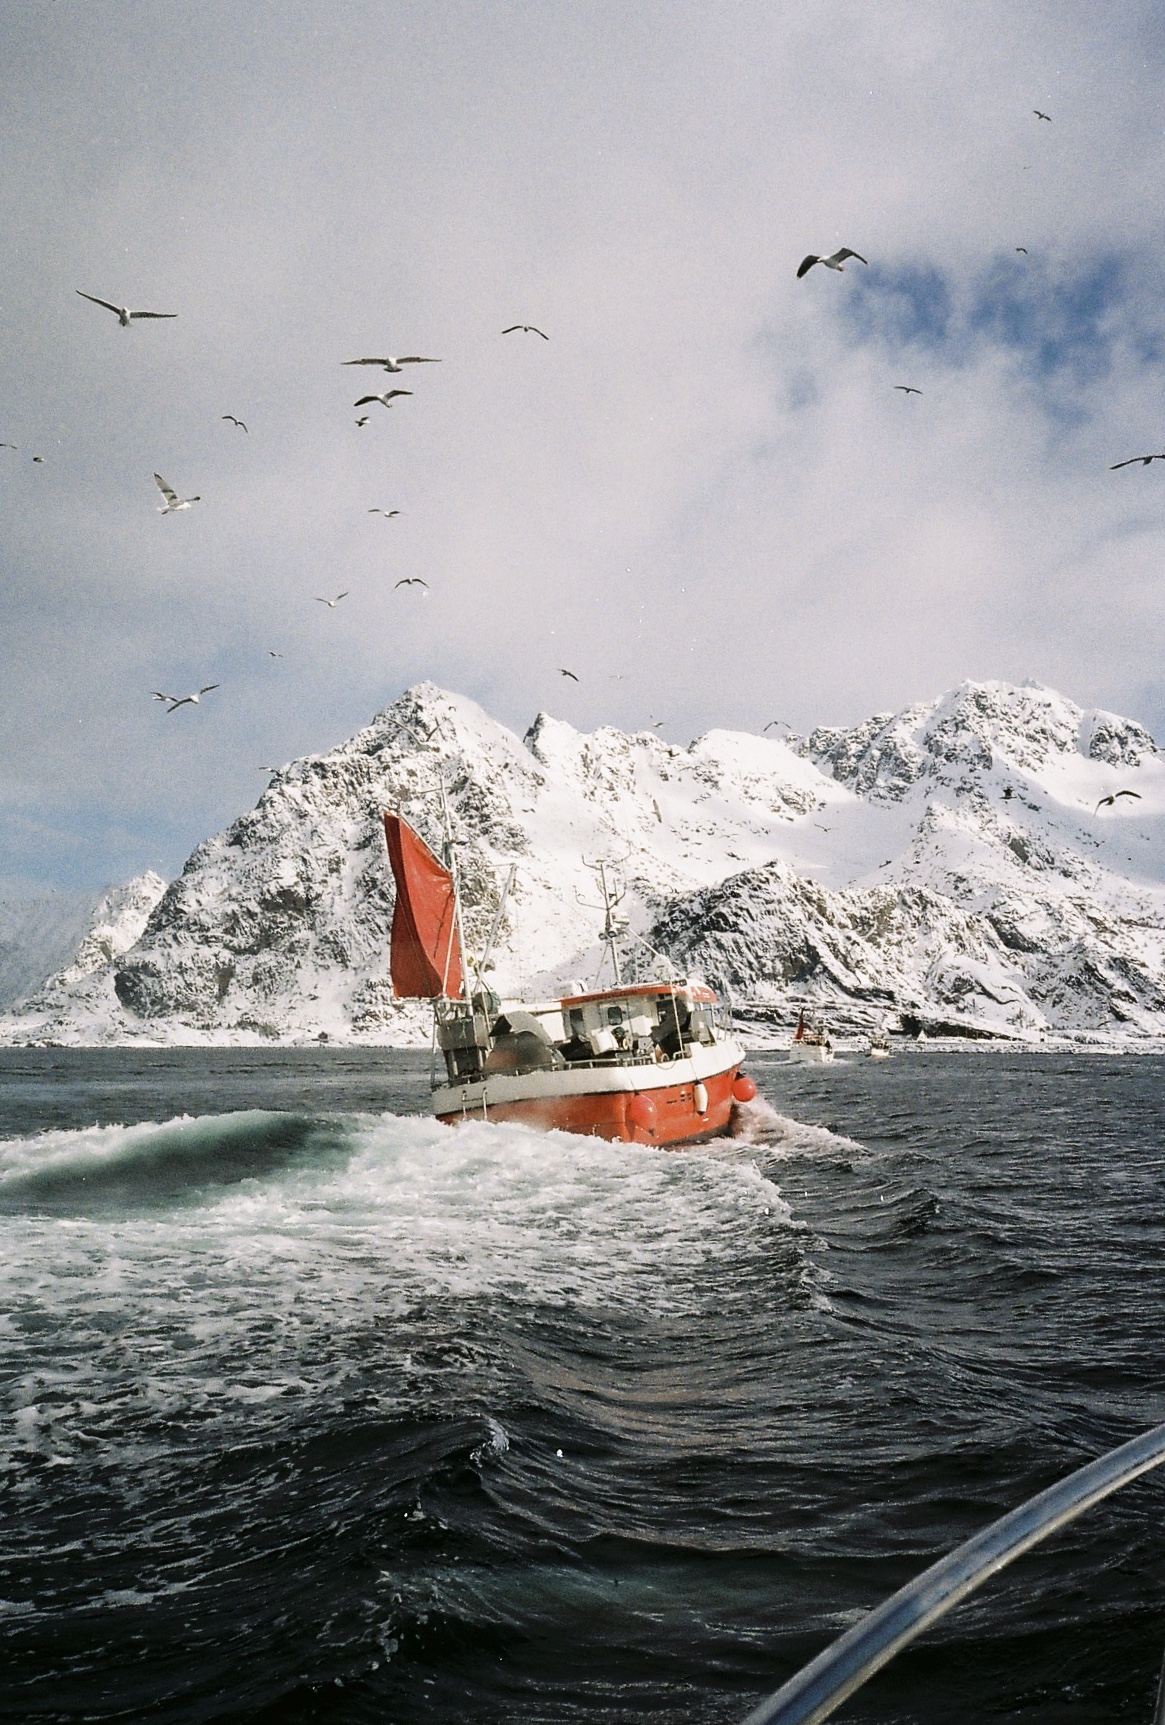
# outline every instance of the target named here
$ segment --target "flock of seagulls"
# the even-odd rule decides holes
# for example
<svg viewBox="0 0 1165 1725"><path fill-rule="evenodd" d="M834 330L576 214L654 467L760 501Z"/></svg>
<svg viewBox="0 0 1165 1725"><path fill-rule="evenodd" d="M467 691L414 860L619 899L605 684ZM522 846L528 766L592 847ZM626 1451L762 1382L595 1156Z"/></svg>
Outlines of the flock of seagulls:
<svg viewBox="0 0 1165 1725"><path fill-rule="evenodd" d="M130 308L77 289L76 293L85 300L113 313L123 329L143 320L171 320L179 313ZM347 366L366 366L379 368L391 375L399 375L405 367L443 363L437 356L387 354L356 358L342 363ZM183 498L163 476L155 472L153 478L163 499L158 512L165 515L186 511L202 500L200 493ZM222 686L218 682L205 685L186 695L178 696L159 690L152 691L153 698L164 704L167 713L200 705L203 697ZM354 405L357 409L375 404L391 408L395 400L414 395L412 389L392 388L362 396ZM550 337L534 325L514 324L503 330L503 335L521 332L537 335L547 342ZM418 575L396 580L393 591L405 587L419 587L428 593L430 584ZM350 594L348 589L331 597L315 595L315 601L333 611ZM247 423L232 413L223 413L219 418L245 434L250 434ZM402 514L401 510L373 506L367 512L390 520ZM355 421L361 429L370 422L366 413ZM268 648L268 657L282 660L284 654ZM0 449L19 449L14 443L0 442ZM45 458L38 454L31 457L34 463L43 464Z"/></svg>
<svg viewBox="0 0 1165 1725"><path fill-rule="evenodd" d="M843 247L830 255L807 254L796 270L797 279L803 278L816 264L838 272L843 272L845 263L852 259L867 265L869 261L851 248ZM1137 456L1123 460L1111 465L1110 471L1137 465L1148 467L1155 461L1165 460L1165 452ZM907 396L924 394L920 388L898 383L892 387ZM1040 121L1052 123L1052 115L1040 110L1032 110L1033 115ZM1018 244L1014 249L1017 254L1028 255L1028 248Z"/></svg>
<svg viewBox="0 0 1165 1725"><path fill-rule="evenodd" d="M383 355L354 358L341 363L347 367L373 367L395 377L407 367L443 363L439 357L419 354ZM178 313L130 308L78 289L74 291L85 300L115 314L122 329L142 321L175 319ZM830 254L807 254L796 268L796 279L803 279L816 265L840 274L851 259L869 268L867 257L844 245ZM163 499L158 512L163 515L186 511L202 500L200 494L183 497L157 472L153 477ZM222 686L214 682L180 698L157 690L152 692L170 714L182 707L199 705L203 696ZM356 409L379 405L389 410L398 399L413 397L413 390L398 387L362 396L353 404ZM526 323L514 323L501 330L503 338L516 333L533 335L547 342L551 339L540 327ZM1165 460L1165 452L1135 456L1113 464L1111 470ZM315 595L315 601L333 611L350 593L346 589L332 597ZM419 576L399 578L392 588L421 587L427 594L430 585ZM1138 792L1123 789L1101 799L1096 812L1123 797L1138 798ZM922 388L900 382L892 387L906 397L923 395ZM220 419L246 434L249 426L234 414L223 413ZM391 521L403 511L375 506L366 511ZM577 684L581 680L571 669L559 667L560 676ZM1051 123L1051 115L1039 109L1031 110L1037 121ZM763 731L787 725L784 720L770 720ZM365 414L355 420L357 428L368 426L369 416ZM659 730L665 721L652 719L652 728ZM1027 256L1027 247L1016 245L1015 252ZM268 649L270 658L281 659L283 654ZM0 448L18 449L14 443L0 443ZM44 456L34 454L33 463L43 464Z"/></svg>

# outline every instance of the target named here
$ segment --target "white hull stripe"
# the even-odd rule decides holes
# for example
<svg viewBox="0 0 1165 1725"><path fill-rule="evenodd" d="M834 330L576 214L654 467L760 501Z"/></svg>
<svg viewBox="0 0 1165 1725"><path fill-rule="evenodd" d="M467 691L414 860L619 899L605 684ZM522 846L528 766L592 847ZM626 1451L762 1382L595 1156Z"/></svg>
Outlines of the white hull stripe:
<svg viewBox="0 0 1165 1725"><path fill-rule="evenodd" d="M693 1043L689 1057L652 1065L561 1067L518 1074L496 1073L477 1081L435 1088L432 1097L433 1112L440 1115L479 1110L483 1107L522 1101L671 1089L717 1076L743 1063L745 1052L741 1045L731 1040L716 1043L711 1049Z"/></svg>

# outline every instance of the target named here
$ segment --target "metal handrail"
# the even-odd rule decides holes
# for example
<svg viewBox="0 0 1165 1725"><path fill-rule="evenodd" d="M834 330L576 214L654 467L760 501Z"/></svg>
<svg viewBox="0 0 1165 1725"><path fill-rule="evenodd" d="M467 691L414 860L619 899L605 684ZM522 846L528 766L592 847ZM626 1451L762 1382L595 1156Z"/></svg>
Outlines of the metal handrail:
<svg viewBox="0 0 1165 1725"><path fill-rule="evenodd" d="M1104 1498L1165 1461L1165 1423L1120 1446L1053 1485L994 1522L919 1575L850 1629L747 1716L744 1725L818 1725L896 1654L994 1574ZM1165 1693L1159 1695L1157 1717L1161 1721Z"/></svg>

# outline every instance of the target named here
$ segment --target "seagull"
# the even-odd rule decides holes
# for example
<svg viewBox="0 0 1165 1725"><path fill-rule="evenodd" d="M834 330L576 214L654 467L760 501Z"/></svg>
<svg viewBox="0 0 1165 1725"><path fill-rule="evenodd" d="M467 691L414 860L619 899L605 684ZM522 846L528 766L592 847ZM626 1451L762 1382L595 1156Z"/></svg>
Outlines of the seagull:
<svg viewBox="0 0 1165 1725"><path fill-rule="evenodd" d="M916 394L921 395L923 392L918 388L913 386L897 385L893 389L901 391L907 395Z"/></svg>
<svg viewBox="0 0 1165 1725"><path fill-rule="evenodd" d="M383 356L381 357L363 358L341 363L348 365L368 365L381 367L388 373L398 373L404 365L423 363L440 363L441 359L422 356Z"/></svg>
<svg viewBox="0 0 1165 1725"><path fill-rule="evenodd" d="M1051 124L1051 116L1039 110L1033 110L1032 112L1038 120L1046 121Z"/></svg>
<svg viewBox="0 0 1165 1725"><path fill-rule="evenodd" d="M201 698L204 694L221 686L217 684L203 686L196 692L180 698L172 695L157 691L153 691L154 698L170 704L166 710L170 713L187 704L200 704Z"/></svg>
<svg viewBox="0 0 1165 1725"><path fill-rule="evenodd" d="M1016 246L1014 251L1018 254L1028 255L1028 248L1021 246Z"/></svg>
<svg viewBox="0 0 1165 1725"><path fill-rule="evenodd" d="M345 590L332 599L316 597L316 601L324 604L330 609L334 609L339 602L347 595L349 590Z"/></svg>
<svg viewBox="0 0 1165 1725"><path fill-rule="evenodd" d="M571 671L564 668L560 668L560 673L564 678L568 678L578 683L580 679Z"/></svg>
<svg viewBox="0 0 1165 1725"><path fill-rule="evenodd" d="M75 290L80 296L109 310L116 314L122 327L129 327L132 322L143 319L168 319L176 317L178 314L161 313L147 310L134 310L124 307L120 307L112 303L85 293L81 290Z"/></svg>
<svg viewBox="0 0 1165 1725"><path fill-rule="evenodd" d="M274 659L281 659L285 656L281 653L273 650L268 650L268 655Z"/></svg>
<svg viewBox="0 0 1165 1725"><path fill-rule="evenodd" d="M1096 807L1094 814L1103 806L1115 806L1115 802L1118 798L1125 797L1141 800L1141 793L1126 789L1122 789L1110 795L1101 798Z"/></svg>
<svg viewBox="0 0 1165 1725"><path fill-rule="evenodd" d="M769 721L763 728L762 735L770 728L778 728L782 725L789 729L787 722L780 718Z"/></svg>
<svg viewBox="0 0 1165 1725"><path fill-rule="evenodd" d="M355 422L357 426L361 428L367 424L370 416L362 416Z"/></svg>
<svg viewBox="0 0 1165 1725"><path fill-rule="evenodd" d="M6 442L0 442L0 448L7 448L16 450L19 448L14 444Z"/></svg>
<svg viewBox="0 0 1165 1725"><path fill-rule="evenodd" d="M1110 471L1114 471L1129 465L1142 464L1147 465L1156 460L1165 460L1165 453L1129 458L1110 467Z"/></svg>
<svg viewBox="0 0 1165 1725"><path fill-rule="evenodd" d="M221 420L233 423L237 428L241 429L247 434L248 428L246 424L232 414L225 414L220 416Z"/></svg>
<svg viewBox="0 0 1165 1725"><path fill-rule="evenodd" d="M526 333L533 333L538 335L545 340L549 340L549 337L540 329L535 326L531 326L522 324L516 324L503 330L501 334L506 335L519 331Z"/></svg>
<svg viewBox="0 0 1165 1725"><path fill-rule="evenodd" d="M164 504L159 507L159 512L163 514L185 510L189 508L194 502L202 500L199 495L183 500L178 495L159 474L155 473L154 479L165 500Z"/></svg>
<svg viewBox="0 0 1165 1725"><path fill-rule="evenodd" d="M387 511L381 508L375 506L366 511L370 513L379 513L387 519L390 519L402 513L397 509Z"/></svg>
<svg viewBox="0 0 1165 1725"><path fill-rule="evenodd" d="M397 581L394 585L394 591L401 586L410 585L419 585L427 589L429 584L421 578L416 577L410 578L403 578Z"/></svg>
<svg viewBox="0 0 1165 1725"><path fill-rule="evenodd" d="M34 464L44 464L45 458L41 455L34 455L31 459Z"/></svg>
<svg viewBox="0 0 1165 1725"><path fill-rule="evenodd" d="M830 269L840 272L844 272L844 262L853 257L864 264L868 264L868 260L849 248L844 247L830 256L807 255L798 268L796 274L799 280L816 264L821 264Z"/></svg>
<svg viewBox="0 0 1165 1725"><path fill-rule="evenodd" d="M401 396L410 396L414 393L408 390L394 389L379 395L369 395L359 399L354 405L356 407L375 402L382 404L387 408L391 407L393 398Z"/></svg>
<svg viewBox="0 0 1165 1725"><path fill-rule="evenodd" d="M652 720L651 722L652 728L659 729L665 725L667 721L661 720Z"/></svg>

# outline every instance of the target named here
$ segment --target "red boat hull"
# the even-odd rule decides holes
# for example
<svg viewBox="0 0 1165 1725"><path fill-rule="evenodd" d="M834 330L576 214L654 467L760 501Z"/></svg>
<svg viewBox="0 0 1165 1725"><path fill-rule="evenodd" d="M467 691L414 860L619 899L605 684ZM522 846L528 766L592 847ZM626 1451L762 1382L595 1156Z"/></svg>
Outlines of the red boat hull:
<svg viewBox="0 0 1165 1725"><path fill-rule="evenodd" d="M739 1069L735 1066L697 1082L685 1082L638 1091L604 1091L527 1097L510 1101L480 1102L477 1107L436 1115L446 1125L484 1118L492 1122L516 1122L543 1130L557 1130L617 1142L677 1146L723 1135L729 1130L734 1104L733 1085ZM705 1105L702 1113L697 1107L696 1090L703 1088Z"/></svg>

